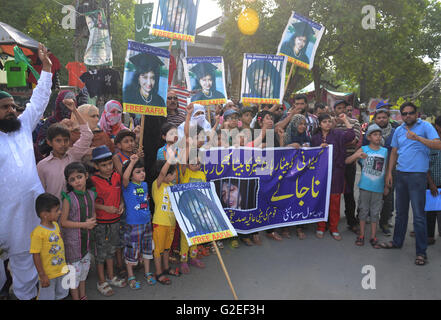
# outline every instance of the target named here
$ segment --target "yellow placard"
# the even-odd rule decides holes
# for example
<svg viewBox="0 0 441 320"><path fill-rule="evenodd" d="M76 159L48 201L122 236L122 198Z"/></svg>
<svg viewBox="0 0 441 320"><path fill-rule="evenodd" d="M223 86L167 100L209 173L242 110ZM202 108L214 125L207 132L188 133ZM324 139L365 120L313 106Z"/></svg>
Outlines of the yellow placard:
<svg viewBox="0 0 441 320"><path fill-rule="evenodd" d="M162 116L166 117L167 115L167 109L166 107L154 106L148 106L135 104L127 103L123 103L123 108L124 112L131 113L146 115L158 116Z"/></svg>

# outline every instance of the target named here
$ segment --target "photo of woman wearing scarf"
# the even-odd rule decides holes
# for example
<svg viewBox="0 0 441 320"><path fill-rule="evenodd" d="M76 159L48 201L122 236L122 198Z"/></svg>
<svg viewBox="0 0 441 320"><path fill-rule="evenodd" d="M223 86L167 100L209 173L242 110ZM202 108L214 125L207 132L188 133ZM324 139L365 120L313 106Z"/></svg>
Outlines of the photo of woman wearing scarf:
<svg viewBox="0 0 441 320"><path fill-rule="evenodd" d="M125 129L129 129L122 124L122 117L123 107L118 101L114 100L110 100L105 104L103 112L99 121L99 125L102 130L109 135L109 137L113 140L120 130Z"/></svg>
<svg viewBox="0 0 441 320"><path fill-rule="evenodd" d="M160 58L154 55L145 53L141 53L131 57L129 60L135 67L135 72L132 83L128 87L123 93L124 97L123 101L129 103L140 105L146 105L160 107L165 107L166 105L163 98L158 94L160 77L160 67L164 65Z"/></svg>
<svg viewBox="0 0 441 320"><path fill-rule="evenodd" d="M279 72L272 62L266 60L260 59L251 63L248 67L246 72L246 76L248 83L250 93L244 93L243 97L263 98L267 98L278 99L280 94L281 77Z"/></svg>
<svg viewBox="0 0 441 320"><path fill-rule="evenodd" d="M280 49L280 53L282 53L297 60L301 61L307 64L310 64L310 60L306 52L309 43L313 42L314 32L313 28L309 24L305 22L296 22L289 28L294 29L294 31L287 41L283 43Z"/></svg>
<svg viewBox="0 0 441 320"><path fill-rule="evenodd" d="M216 73L217 67L211 63L198 63L189 70L195 75L196 84L191 91L196 92L191 98L191 102L195 101L217 99L225 99L225 95L220 92L216 90Z"/></svg>

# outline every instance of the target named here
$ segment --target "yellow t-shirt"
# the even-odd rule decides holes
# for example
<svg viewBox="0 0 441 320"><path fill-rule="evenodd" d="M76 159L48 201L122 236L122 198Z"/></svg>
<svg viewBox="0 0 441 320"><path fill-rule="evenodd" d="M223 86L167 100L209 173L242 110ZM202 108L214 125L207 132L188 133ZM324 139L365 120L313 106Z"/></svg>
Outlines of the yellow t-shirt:
<svg viewBox="0 0 441 320"><path fill-rule="evenodd" d="M180 180L181 184L193 182L206 182L206 176L204 172L202 171L193 171L188 168L186 168L185 173L183 176L181 170L181 178Z"/></svg>
<svg viewBox="0 0 441 320"><path fill-rule="evenodd" d="M56 228L52 229L39 225L32 231L31 238L30 253L40 253L41 258L44 270L49 279L54 279L67 273L67 267L64 273L62 269L66 266L65 257L64 243L60 233L60 229L57 223L53 222Z"/></svg>
<svg viewBox="0 0 441 320"><path fill-rule="evenodd" d="M170 183L164 183L164 181L158 189L157 185L157 181L155 180L152 186L152 195L155 205L155 211L153 217L153 224L175 227L176 221L172 208L169 195L167 191L167 187L174 185Z"/></svg>

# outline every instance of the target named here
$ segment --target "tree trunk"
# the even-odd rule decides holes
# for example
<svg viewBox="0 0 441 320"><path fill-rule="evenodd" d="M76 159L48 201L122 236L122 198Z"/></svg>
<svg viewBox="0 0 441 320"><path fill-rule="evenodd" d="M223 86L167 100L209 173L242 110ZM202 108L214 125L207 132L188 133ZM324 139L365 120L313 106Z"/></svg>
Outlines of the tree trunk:
<svg viewBox="0 0 441 320"><path fill-rule="evenodd" d="M321 79L320 66L317 64L315 64L312 69L314 82L315 90L315 102L318 103L322 102L322 93L320 85L321 85Z"/></svg>
<svg viewBox="0 0 441 320"><path fill-rule="evenodd" d="M360 79L359 77L360 96L360 101L363 102L368 103L367 90L367 83L366 78L365 65L363 65L361 70Z"/></svg>

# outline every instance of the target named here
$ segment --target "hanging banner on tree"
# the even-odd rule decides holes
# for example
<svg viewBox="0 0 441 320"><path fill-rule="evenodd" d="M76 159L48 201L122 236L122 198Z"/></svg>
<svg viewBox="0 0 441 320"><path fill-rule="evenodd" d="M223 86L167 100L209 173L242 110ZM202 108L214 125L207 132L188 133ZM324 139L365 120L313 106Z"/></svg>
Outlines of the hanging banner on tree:
<svg viewBox="0 0 441 320"><path fill-rule="evenodd" d="M236 232L222 208L213 183L198 182L182 184L172 186L167 188L175 217L190 246L194 245L237 236Z"/></svg>
<svg viewBox="0 0 441 320"><path fill-rule="evenodd" d="M244 103L269 104L282 104L284 92L284 86L285 72L287 60L286 57L278 55L260 54L253 54L245 53L244 55L242 75L241 100Z"/></svg>
<svg viewBox="0 0 441 320"><path fill-rule="evenodd" d="M186 79L186 82L191 89L191 95L188 100L188 103L192 102L203 105L225 104L227 102L226 95L225 75L223 57L188 57L184 59L184 67Z"/></svg>
<svg viewBox="0 0 441 320"><path fill-rule="evenodd" d="M167 111L166 104L168 85L169 64L170 54L168 50L154 47L141 43L129 40L124 72L123 89L123 104L124 112L148 115L157 116L167 116Z"/></svg>
<svg viewBox="0 0 441 320"><path fill-rule="evenodd" d="M331 186L332 168L332 145L326 148L269 148L265 151L249 148L217 148L203 151L202 156L203 169L208 180L215 184L216 192L227 215L235 230L239 233L247 234L263 230L294 225L327 221ZM274 156L266 157L267 152L273 152Z"/></svg>
<svg viewBox="0 0 441 320"><path fill-rule="evenodd" d="M197 11L198 13L199 0L159 0L155 2L155 6L153 12L152 26L150 32L152 35L191 42L195 42Z"/></svg>
<svg viewBox="0 0 441 320"><path fill-rule="evenodd" d="M99 9L91 12L86 12L85 15L86 22L90 33L89 40L85 51L84 60L85 65L90 66L112 66L113 62L113 58L111 44L108 27L107 20L103 10Z"/></svg>
<svg viewBox="0 0 441 320"><path fill-rule="evenodd" d="M315 55L317 49L322 36L325 30L325 27L313 21L294 12L292 14L285 29L278 47L277 54L283 55L288 57L288 61L303 68L312 69Z"/></svg>
<svg viewBox="0 0 441 320"><path fill-rule="evenodd" d="M170 41L170 38L158 37L150 34L150 29L152 22L152 17L154 4L152 1L151 3L135 4L135 41L137 42L146 43L156 47L166 48L168 49ZM173 47L177 45L180 41L173 41Z"/></svg>

